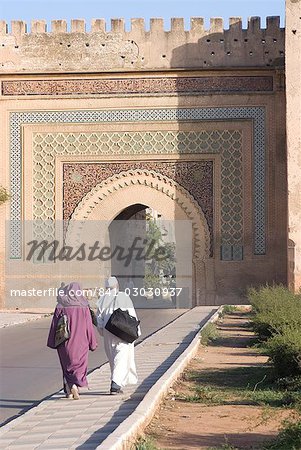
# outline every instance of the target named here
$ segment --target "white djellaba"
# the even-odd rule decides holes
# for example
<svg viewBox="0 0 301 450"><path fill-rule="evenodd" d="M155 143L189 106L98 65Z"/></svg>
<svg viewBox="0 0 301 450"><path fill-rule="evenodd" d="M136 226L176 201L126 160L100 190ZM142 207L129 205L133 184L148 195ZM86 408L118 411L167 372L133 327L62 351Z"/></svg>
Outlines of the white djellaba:
<svg viewBox="0 0 301 450"><path fill-rule="evenodd" d="M124 387L128 384L137 384L138 380L134 356L134 343L127 343L122 340L105 329L106 324L114 310L119 308L123 310L127 310L131 316L137 317L131 298L124 292L119 291L119 285L116 277L111 277L106 280L106 293L99 298L97 304L98 309L97 311L98 331L102 337L103 335L105 351L108 358L111 370L111 381L120 387ZM139 335L141 335L141 331L139 326Z"/></svg>

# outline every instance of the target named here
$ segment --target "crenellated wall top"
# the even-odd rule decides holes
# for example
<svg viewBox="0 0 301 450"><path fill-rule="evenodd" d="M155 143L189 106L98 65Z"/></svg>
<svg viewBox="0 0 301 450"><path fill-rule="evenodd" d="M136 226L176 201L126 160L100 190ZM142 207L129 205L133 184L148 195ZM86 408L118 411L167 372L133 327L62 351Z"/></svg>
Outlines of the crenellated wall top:
<svg viewBox="0 0 301 450"><path fill-rule="evenodd" d="M229 29L224 29L223 18L210 18L210 28L206 30L203 18L191 18L189 31L184 29L184 18L172 18L170 31L165 31L163 19L155 18L150 20L150 29L146 31L144 18L131 19L131 31L126 31L124 19L111 19L111 30L107 31L105 19L93 19L91 25L91 30L87 33L85 19L72 19L69 32L66 20L53 20L48 32L46 20L32 20L29 33L25 21L12 21L10 33L6 21L0 21L0 73L96 72L178 69L282 66L284 57L284 29L280 27L280 17L266 17L266 28L261 28L260 17L250 17L247 28L243 30L241 17L232 17L229 21Z"/></svg>

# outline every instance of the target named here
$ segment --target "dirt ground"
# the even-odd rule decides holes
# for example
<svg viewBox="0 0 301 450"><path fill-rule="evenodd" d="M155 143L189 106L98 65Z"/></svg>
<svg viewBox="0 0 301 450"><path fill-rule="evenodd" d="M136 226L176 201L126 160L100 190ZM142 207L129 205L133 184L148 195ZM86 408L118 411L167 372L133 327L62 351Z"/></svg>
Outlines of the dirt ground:
<svg viewBox="0 0 301 450"><path fill-rule="evenodd" d="M181 450L217 448L231 448L231 445L240 449L257 449L262 447L263 442L270 440L276 436L283 420L294 415L293 410L265 405L259 406L253 401L246 401L228 394L226 404L217 404L211 400L203 402L189 402L181 400L181 397L193 394L195 385L195 379L191 379L191 373L199 374L198 384L202 386L202 377L206 378L208 387L208 380L220 388L219 393L223 396L223 384L235 388L236 380L232 375L247 372L253 368L265 369L268 365L266 357L259 354L257 350L249 347L254 335L246 326L248 321L245 315L236 313L227 317L218 326L221 336L220 340L214 345L205 347L201 345L196 356L187 368L180 380L175 383L146 430L146 435L152 437L156 446L161 449L174 449ZM258 389L254 384L251 389ZM238 382L243 385L241 377Z"/></svg>

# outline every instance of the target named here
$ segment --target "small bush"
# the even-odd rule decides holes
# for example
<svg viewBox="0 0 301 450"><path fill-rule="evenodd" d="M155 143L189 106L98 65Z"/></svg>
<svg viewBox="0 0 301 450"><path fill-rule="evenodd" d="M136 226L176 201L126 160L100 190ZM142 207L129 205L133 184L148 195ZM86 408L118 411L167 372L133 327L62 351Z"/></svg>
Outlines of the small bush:
<svg viewBox="0 0 301 450"><path fill-rule="evenodd" d="M297 376L301 375L301 334L299 329L286 328L282 334L275 335L265 343L267 353L274 367L277 378Z"/></svg>
<svg viewBox="0 0 301 450"><path fill-rule="evenodd" d="M0 186L0 205L6 202L10 197L10 196L7 191L4 187Z"/></svg>
<svg viewBox="0 0 301 450"><path fill-rule="evenodd" d="M201 330L201 343L204 345L208 345L220 337L220 334L215 324L210 322Z"/></svg>
<svg viewBox="0 0 301 450"><path fill-rule="evenodd" d="M223 318L226 315L230 315L237 311L237 307L232 305L224 305L221 312L219 314L219 318Z"/></svg>
<svg viewBox="0 0 301 450"><path fill-rule="evenodd" d="M223 308L223 312L230 315L237 311L237 307L233 305L225 305Z"/></svg>
<svg viewBox="0 0 301 450"><path fill-rule="evenodd" d="M133 450L158 450L158 449L151 438L149 437L140 437L131 448Z"/></svg>
<svg viewBox="0 0 301 450"><path fill-rule="evenodd" d="M295 295L283 286L267 286L259 289L250 289L248 292L248 296L253 309L254 315L252 320L253 328L261 341L265 341L275 334L281 333L288 327L296 329L301 329L301 300L299 295Z"/></svg>
<svg viewBox="0 0 301 450"><path fill-rule="evenodd" d="M301 375L301 294L297 295L291 292L283 286L266 286L259 289L249 289L248 294L253 310L253 314L252 323L254 331L256 332L261 343L274 366L275 374L277 378L295 377Z"/></svg>
<svg viewBox="0 0 301 450"><path fill-rule="evenodd" d="M264 447L265 450L301 450L301 421L296 422L298 423L286 422L286 423L276 439Z"/></svg>
<svg viewBox="0 0 301 450"><path fill-rule="evenodd" d="M280 378L277 380L277 384L280 389L286 390L290 392L299 391L301 396L301 376L291 377L292 376L288 377Z"/></svg>

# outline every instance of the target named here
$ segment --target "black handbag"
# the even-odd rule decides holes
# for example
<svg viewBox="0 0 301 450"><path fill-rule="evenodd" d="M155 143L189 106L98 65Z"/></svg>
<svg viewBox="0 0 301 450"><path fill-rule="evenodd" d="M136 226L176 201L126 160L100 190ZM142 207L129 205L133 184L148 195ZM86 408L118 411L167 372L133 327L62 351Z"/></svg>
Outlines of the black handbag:
<svg viewBox="0 0 301 450"><path fill-rule="evenodd" d="M91 307L89 307L90 312L93 325L97 327L98 326L97 317L95 313Z"/></svg>
<svg viewBox="0 0 301 450"><path fill-rule="evenodd" d="M119 308L114 310L105 326L105 330L106 329L113 334L118 337L122 340L128 343L134 342L139 336L138 328L140 323L135 317L131 316L127 310L123 310Z"/></svg>
<svg viewBox="0 0 301 450"><path fill-rule="evenodd" d="M55 348L56 348L67 340L68 340L70 336L70 333L68 319L66 313L59 318L56 329L55 336Z"/></svg>

